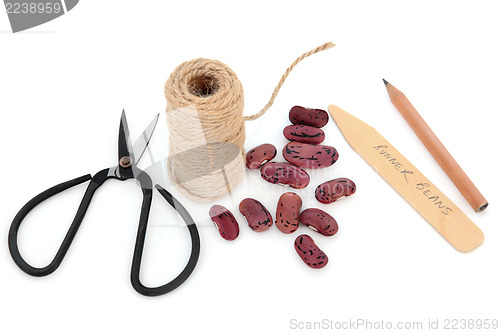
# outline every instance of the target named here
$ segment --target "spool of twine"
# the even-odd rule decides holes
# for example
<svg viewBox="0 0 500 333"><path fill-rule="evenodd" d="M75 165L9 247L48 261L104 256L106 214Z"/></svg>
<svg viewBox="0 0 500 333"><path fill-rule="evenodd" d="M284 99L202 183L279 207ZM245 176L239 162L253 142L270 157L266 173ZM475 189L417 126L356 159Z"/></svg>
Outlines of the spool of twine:
<svg viewBox="0 0 500 333"><path fill-rule="evenodd" d="M256 120L270 108L289 73L301 60L315 53L331 48L335 45L330 42L322 45L304 54L295 60L282 76L267 105L259 112L251 116L243 117L244 96L242 85L237 76L229 67L220 61L200 58L184 62L173 71L165 85L165 94L167 101L167 123L170 135L169 140L169 154L167 166L170 179L182 193L193 199L201 201L212 201L230 193L242 180L245 169L244 155L245 127L244 121Z"/></svg>

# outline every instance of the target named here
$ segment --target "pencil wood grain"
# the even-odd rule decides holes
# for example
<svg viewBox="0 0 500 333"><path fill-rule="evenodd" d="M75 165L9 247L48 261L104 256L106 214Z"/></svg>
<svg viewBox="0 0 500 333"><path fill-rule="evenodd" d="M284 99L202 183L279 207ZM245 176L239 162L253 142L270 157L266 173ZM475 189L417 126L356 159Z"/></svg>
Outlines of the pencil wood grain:
<svg viewBox="0 0 500 333"><path fill-rule="evenodd" d="M482 212L488 205L487 201L456 161L448 151L432 130L413 106L404 94L384 79L385 85L392 103L410 126L417 136L451 180L467 201L476 212Z"/></svg>

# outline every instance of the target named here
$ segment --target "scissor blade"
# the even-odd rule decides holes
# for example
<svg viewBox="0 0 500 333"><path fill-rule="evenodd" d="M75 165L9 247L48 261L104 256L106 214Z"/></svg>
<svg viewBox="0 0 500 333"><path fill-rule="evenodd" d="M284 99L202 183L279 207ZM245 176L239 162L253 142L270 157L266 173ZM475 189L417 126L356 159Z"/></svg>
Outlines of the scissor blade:
<svg viewBox="0 0 500 333"><path fill-rule="evenodd" d="M151 139L153 133L155 129L157 122L159 118L159 114L158 113L148 126L139 137L134 144L133 149L134 155L136 159L134 163L138 164L143 155Z"/></svg>
<svg viewBox="0 0 500 333"><path fill-rule="evenodd" d="M122 157L129 156L134 162L133 150L132 152L130 141L130 136L126 115L124 109L122 112L120 123L119 135L118 150L118 157L119 161Z"/></svg>

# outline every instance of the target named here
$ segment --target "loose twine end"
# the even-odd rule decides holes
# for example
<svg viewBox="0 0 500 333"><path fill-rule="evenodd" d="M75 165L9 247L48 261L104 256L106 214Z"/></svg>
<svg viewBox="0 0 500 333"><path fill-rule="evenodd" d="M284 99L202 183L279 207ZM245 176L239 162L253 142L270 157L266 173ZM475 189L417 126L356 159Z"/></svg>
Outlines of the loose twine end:
<svg viewBox="0 0 500 333"><path fill-rule="evenodd" d="M302 55L294 61L284 74L266 106L257 114L243 118L243 88L235 73L226 65L216 60L199 58L182 63L172 72L165 85L165 96L167 100L167 123L170 135L167 168L170 179L182 193L193 199L201 201L211 201L229 194L243 179L245 167L244 157L245 125L244 120L254 120L263 115L271 106L285 80L294 67L303 59L313 54L333 47L334 43L328 42Z"/></svg>
<svg viewBox="0 0 500 333"><path fill-rule="evenodd" d="M249 121L257 119L264 115L267 110L273 105L274 101L286 79L295 66L301 61L306 58L314 54L334 47L336 45L331 42L326 43L321 45L303 54L299 57L290 65L282 76L278 84L274 90L269 101L262 110L255 114L250 116L245 116L244 119L245 121Z"/></svg>

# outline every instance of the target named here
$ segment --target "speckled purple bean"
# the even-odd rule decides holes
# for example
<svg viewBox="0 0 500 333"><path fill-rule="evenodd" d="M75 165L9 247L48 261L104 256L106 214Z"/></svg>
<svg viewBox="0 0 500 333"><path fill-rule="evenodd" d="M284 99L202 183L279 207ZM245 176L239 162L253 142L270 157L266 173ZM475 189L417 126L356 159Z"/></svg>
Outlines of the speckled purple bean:
<svg viewBox="0 0 500 333"><path fill-rule="evenodd" d="M321 109L317 109L307 108L299 106L294 106L289 113L289 118L292 124L299 125L306 125L314 127L320 128L324 126L328 123L328 113Z"/></svg>
<svg viewBox="0 0 500 333"><path fill-rule="evenodd" d="M305 210L300 214L299 219L301 223L315 231L325 236L331 236L335 235L338 231L338 225L336 221L332 216L325 212L319 209L314 208L310 208Z"/></svg>
<svg viewBox="0 0 500 333"><path fill-rule="evenodd" d="M328 258L326 254L316 245L314 241L310 236L304 234L300 235L295 239L294 246L297 253L304 262L308 266L315 269L319 269L325 267L328 262Z"/></svg>
<svg viewBox="0 0 500 333"><path fill-rule="evenodd" d="M317 200L321 203L327 204L332 203L344 197L354 194L356 190L356 186L354 182L347 178L338 178L323 183L318 186L315 191L315 196Z"/></svg>
<svg viewBox="0 0 500 333"><path fill-rule="evenodd" d="M247 220L249 226L253 231L257 232L261 232L269 229L273 224L273 220L271 215L267 209L257 200L251 198L247 198L242 200L239 206L240 213L244 215Z"/></svg>
<svg viewBox="0 0 500 333"><path fill-rule="evenodd" d="M294 232L298 229L299 225L299 221L300 211L302 205L302 201L299 195L292 192L282 194L278 202L276 212L276 225L279 230L284 233L289 234Z"/></svg>
<svg viewBox="0 0 500 333"><path fill-rule="evenodd" d="M316 145L297 142L294 141L287 144L283 149L283 157L290 163L300 167L313 169L324 168L333 165L338 159L339 155L335 148L327 145Z"/></svg>
<svg viewBox="0 0 500 333"><path fill-rule="evenodd" d="M261 169L261 175L263 179L271 183L291 186L292 187L298 189L304 188L309 184L310 178L306 171L298 167L288 163L271 162L264 165Z"/></svg>
<svg viewBox="0 0 500 333"><path fill-rule="evenodd" d="M274 158L277 153L275 146L271 144L263 144L254 148L247 152L246 157L246 167L250 169L257 169Z"/></svg>
<svg viewBox="0 0 500 333"><path fill-rule="evenodd" d="M225 239L230 241L236 239L239 234L239 226L235 218L231 212L226 208L220 205L215 205L210 208L209 213L211 219L214 223L218 230L221 236Z"/></svg>
<svg viewBox="0 0 500 333"><path fill-rule="evenodd" d="M315 127L304 125L289 125L284 128L283 134L287 140L313 144L318 144L322 142L325 138L325 133L320 129Z"/></svg>

